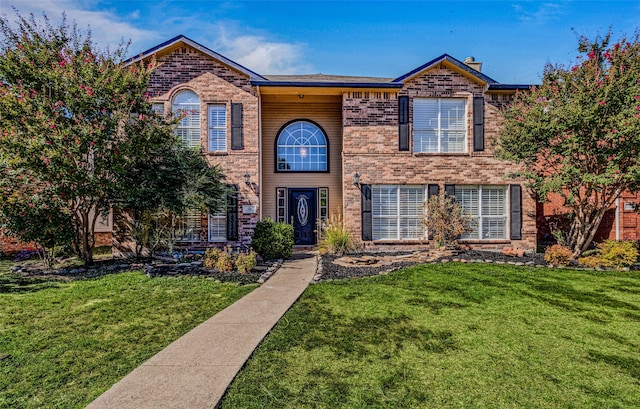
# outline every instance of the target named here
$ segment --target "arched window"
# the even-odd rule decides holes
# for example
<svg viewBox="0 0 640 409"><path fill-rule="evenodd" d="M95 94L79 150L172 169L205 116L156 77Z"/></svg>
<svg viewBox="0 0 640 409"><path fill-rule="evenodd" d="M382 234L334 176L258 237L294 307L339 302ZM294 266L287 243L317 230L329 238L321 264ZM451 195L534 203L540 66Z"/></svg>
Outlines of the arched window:
<svg viewBox="0 0 640 409"><path fill-rule="evenodd" d="M187 146L192 147L201 147L200 136L200 100L196 93L190 90L182 90L177 93L173 100L172 106L172 110L175 116L183 118L179 122L175 131L177 136L181 137Z"/></svg>
<svg viewBox="0 0 640 409"><path fill-rule="evenodd" d="M277 145L276 150L277 160L276 171L328 171L328 152L327 139L324 133L320 127L313 123L308 121L300 120L287 124L280 132L277 139Z"/></svg>

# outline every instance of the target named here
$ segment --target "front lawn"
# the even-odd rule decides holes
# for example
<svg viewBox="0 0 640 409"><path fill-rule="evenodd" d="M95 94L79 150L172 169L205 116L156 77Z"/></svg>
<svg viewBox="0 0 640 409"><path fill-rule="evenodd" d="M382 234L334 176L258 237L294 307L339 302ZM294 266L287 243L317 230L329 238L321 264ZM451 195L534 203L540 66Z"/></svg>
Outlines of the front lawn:
<svg viewBox="0 0 640 409"><path fill-rule="evenodd" d="M200 278L148 278L139 271L103 276L96 279L63 282L20 277L6 273L8 263L0 261L0 408L82 408L125 375L186 332L254 289L254 285L223 284Z"/></svg>
<svg viewBox="0 0 640 409"><path fill-rule="evenodd" d="M328 282L311 286L268 336L233 383L223 401L223 408L633 408L640 408L640 274L636 272L604 272L532 268L478 264L447 263L411 267L385 276Z"/></svg>

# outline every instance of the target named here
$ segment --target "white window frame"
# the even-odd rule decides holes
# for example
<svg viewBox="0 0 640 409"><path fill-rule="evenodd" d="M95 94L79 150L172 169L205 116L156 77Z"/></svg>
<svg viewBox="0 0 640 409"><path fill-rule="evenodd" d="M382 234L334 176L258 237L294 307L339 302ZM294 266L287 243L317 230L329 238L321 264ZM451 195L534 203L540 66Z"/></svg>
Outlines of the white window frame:
<svg viewBox="0 0 640 409"><path fill-rule="evenodd" d="M413 148L414 152L423 153L467 153L469 136L468 127L468 100L465 98L413 98ZM443 112L443 102L455 102L464 104L462 116L453 118L444 114L452 111L447 111ZM463 137L460 146L461 149L450 149L448 142L445 150L444 140L449 138L449 134L455 134L461 132ZM426 105L435 103L437 105L435 109L435 117L425 117L427 114L423 112L429 109ZM425 141L428 140L428 134L432 134L435 138L436 145L434 149L430 149Z"/></svg>
<svg viewBox="0 0 640 409"><path fill-rule="evenodd" d="M426 236L426 230L423 223L424 215L424 202L426 195L426 187L423 185L372 185L372 240L423 240ZM405 193L404 199L411 190L414 195L416 190L420 193L418 200L414 200L403 207L403 190ZM390 202L384 203L381 201L383 190L387 191L383 193L389 196ZM383 224L386 222L387 229L396 235L384 235L385 230ZM419 233L415 235L416 227Z"/></svg>
<svg viewBox="0 0 640 409"><path fill-rule="evenodd" d="M227 152L227 110L225 104L209 104L207 112L208 116L208 150L212 152Z"/></svg>
<svg viewBox="0 0 640 409"><path fill-rule="evenodd" d="M200 121L201 117L200 100L199 96L193 90L181 90L173 97L172 104L172 111L174 115L178 116L180 120L175 130L175 134L180 137L187 146L191 148L201 148L201 125ZM181 97L190 94L195 97L196 101L193 98L184 102L180 102ZM183 111L188 114L183 116Z"/></svg>
<svg viewBox="0 0 640 409"><path fill-rule="evenodd" d="M208 215L208 242L227 242L227 219L226 212L219 212L217 213ZM214 232L213 226L217 226Z"/></svg>
<svg viewBox="0 0 640 409"><path fill-rule="evenodd" d="M179 232L185 232L177 236L176 242L200 242L201 238L200 234L202 230L202 214L196 210L187 210L182 216L177 219L176 227Z"/></svg>
<svg viewBox="0 0 640 409"><path fill-rule="evenodd" d="M509 213L508 186L504 185L455 185L456 198L466 212L471 216L472 232L461 236L461 240L507 240L509 236ZM501 202L487 203L490 194L502 194ZM467 199L468 195L475 193L476 195L474 203L469 203ZM502 225L501 234L496 234L496 227ZM489 225L493 222L493 226Z"/></svg>

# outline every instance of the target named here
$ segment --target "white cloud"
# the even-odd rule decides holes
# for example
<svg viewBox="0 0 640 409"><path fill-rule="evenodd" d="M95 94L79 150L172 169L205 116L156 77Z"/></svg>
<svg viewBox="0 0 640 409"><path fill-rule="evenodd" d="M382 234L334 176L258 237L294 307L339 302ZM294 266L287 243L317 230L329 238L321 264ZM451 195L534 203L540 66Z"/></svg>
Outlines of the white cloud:
<svg viewBox="0 0 640 409"><path fill-rule="evenodd" d="M14 0L11 5L4 1L0 2L0 13L12 21L17 19L12 7L16 8L23 17L28 17L31 12L39 19L44 13L54 25L59 24L63 12L66 13L68 23L76 22L78 28L82 30L90 29L93 42L101 49L108 47L115 48L123 41L141 39L162 41L156 33L138 28L109 11L98 11L91 10L91 3L83 2L76 0Z"/></svg>
<svg viewBox="0 0 640 409"><path fill-rule="evenodd" d="M564 3L557 3L547 2L543 3L535 2L526 2L524 3L514 4L513 8L516 13L517 17L520 21L526 22L545 23L549 21L554 20L562 16L566 13L566 8Z"/></svg>

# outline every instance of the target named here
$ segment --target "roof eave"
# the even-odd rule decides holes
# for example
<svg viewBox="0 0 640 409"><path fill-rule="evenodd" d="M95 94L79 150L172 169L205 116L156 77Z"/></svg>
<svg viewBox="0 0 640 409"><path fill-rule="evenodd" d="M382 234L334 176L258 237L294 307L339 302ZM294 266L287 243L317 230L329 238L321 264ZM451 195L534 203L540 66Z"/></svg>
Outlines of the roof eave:
<svg viewBox="0 0 640 409"><path fill-rule="evenodd" d="M398 89L402 88L403 84L394 82L384 83L364 83L342 82L311 82L289 81L256 81L252 80L250 84L263 87L275 86L273 87L319 87L344 88L381 88Z"/></svg>
<svg viewBox="0 0 640 409"><path fill-rule="evenodd" d="M451 56L447 54L444 54L413 70L393 80L393 82L403 82L418 75L420 73L431 68L437 64L446 61L450 63L470 75L489 85L498 83L495 80L470 67Z"/></svg>
<svg viewBox="0 0 640 409"><path fill-rule="evenodd" d="M493 90L498 91L508 91L529 90L536 85L526 84L489 84L488 90L491 91Z"/></svg>

